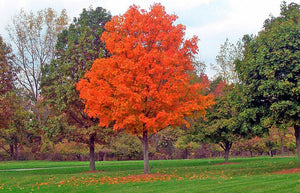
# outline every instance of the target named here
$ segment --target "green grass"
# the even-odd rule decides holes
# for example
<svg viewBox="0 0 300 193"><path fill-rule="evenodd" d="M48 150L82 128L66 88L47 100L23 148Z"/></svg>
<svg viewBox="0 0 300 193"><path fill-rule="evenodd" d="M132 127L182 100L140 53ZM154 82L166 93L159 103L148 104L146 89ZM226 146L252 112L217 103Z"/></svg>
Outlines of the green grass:
<svg viewBox="0 0 300 193"><path fill-rule="evenodd" d="M127 176L139 175L143 173L143 161L118 161L96 162L98 173L88 173L88 162L60 162L38 161L0 162L0 192L87 192L118 192L122 193L129 192L188 192L300 192L300 174L273 174L273 172L291 168L299 167L298 161L296 157L275 158L263 157L256 158L241 158L231 159L230 162L236 162L236 164L226 165L214 165L223 162L223 159L172 160L156 160L150 161L151 173L158 173L163 175L155 177L155 179L149 177L141 178L140 176L132 177ZM8 169L24 169L28 168L45 168L47 169L17 171Z"/></svg>

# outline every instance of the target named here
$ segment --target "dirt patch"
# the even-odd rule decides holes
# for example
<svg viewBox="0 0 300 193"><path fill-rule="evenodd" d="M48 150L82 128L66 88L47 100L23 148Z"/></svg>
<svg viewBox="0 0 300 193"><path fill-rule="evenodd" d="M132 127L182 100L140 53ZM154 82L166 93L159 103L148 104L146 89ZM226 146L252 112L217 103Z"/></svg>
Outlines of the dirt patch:
<svg viewBox="0 0 300 193"><path fill-rule="evenodd" d="M300 173L300 168L290 168L292 169L280 170L282 171L273 172L273 174L289 174L296 173Z"/></svg>
<svg viewBox="0 0 300 193"><path fill-rule="evenodd" d="M225 163L218 163L213 165L227 165L238 164L238 162L226 162L228 163L224 162Z"/></svg>

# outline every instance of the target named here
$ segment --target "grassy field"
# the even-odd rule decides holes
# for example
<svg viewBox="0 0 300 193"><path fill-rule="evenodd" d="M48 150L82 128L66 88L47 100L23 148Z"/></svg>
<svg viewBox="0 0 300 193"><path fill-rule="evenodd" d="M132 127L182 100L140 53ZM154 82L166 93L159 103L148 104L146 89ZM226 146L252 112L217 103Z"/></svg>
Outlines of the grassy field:
<svg viewBox="0 0 300 193"><path fill-rule="evenodd" d="M0 162L0 192L66 192L70 193L77 192L118 192L123 193L128 192L132 193L141 192L223 192L300 192L300 173L286 174L274 174L274 172L286 169L299 167L298 161L296 157L275 158L263 157L256 158L241 158L231 159L232 164L222 165L223 159L172 160L150 161L151 175L141 175L143 172L143 161L118 161L96 162L96 166L98 171L94 173L88 172L88 162L60 162L38 161ZM32 170L29 168L37 168L37 170Z"/></svg>

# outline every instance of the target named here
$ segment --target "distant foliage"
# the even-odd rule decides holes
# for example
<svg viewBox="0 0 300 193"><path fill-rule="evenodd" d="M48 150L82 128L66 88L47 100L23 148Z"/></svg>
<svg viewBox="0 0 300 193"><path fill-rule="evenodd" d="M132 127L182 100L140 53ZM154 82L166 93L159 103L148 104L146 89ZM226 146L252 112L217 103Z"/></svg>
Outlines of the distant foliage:
<svg viewBox="0 0 300 193"><path fill-rule="evenodd" d="M223 80L224 81L228 84L232 83L236 83L240 80L238 80L238 75L235 69L235 61L237 60L241 60L243 57L243 44L240 40L235 44L229 42L229 39L226 38L225 42L220 47L220 49L218 55L216 56L216 60L217 64L212 66L217 72L218 76L221 76Z"/></svg>
<svg viewBox="0 0 300 193"><path fill-rule="evenodd" d="M23 88L28 94L30 100L35 104L40 96L40 86L42 74L42 69L44 65L49 64L52 59L54 59L55 51L55 46L57 39L57 35L65 29L68 23L68 18L65 10L62 10L59 16L53 9L50 8L41 10L36 13L26 11L22 9L13 17L11 22L8 26L8 31L11 42L13 44L15 57L13 61L14 65L19 71L17 75L17 79L19 86ZM38 112L36 112L38 117Z"/></svg>
<svg viewBox="0 0 300 193"><path fill-rule="evenodd" d="M14 77L14 70L12 64L13 57L11 48L4 42L1 36L0 37L0 109L1 107L0 116L0 128L6 128L9 123L8 122L13 115L13 111L11 102L12 93L14 89L14 83L13 85Z"/></svg>

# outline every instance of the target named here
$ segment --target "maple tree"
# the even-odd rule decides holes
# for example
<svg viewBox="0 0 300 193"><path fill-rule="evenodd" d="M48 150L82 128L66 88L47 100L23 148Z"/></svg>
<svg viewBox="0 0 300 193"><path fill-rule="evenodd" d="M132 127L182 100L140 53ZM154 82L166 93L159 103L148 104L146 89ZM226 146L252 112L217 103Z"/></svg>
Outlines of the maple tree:
<svg viewBox="0 0 300 193"><path fill-rule="evenodd" d="M171 15L167 14L164 7L160 4L154 4L148 12L134 5L130 7L125 14L118 16L114 16L105 26L106 31L102 35L101 39L105 42L106 48L112 55L108 58L102 58L95 60L90 71L87 71L84 78L79 81L77 88L80 92L80 97L85 101L85 110L89 116L100 119L99 126L107 126L114 123L114 130L125 130L137 136L143 144L144 160L144 173L149 173L149 158L148 154L149 146L148 142L152 135L170 126L176 126L189 123L183 118L195 114L204 115L206 109L213 103L212 96L204 96L200 94L201 90L204 86L200 83L190 84L191 77L187 73L194 70L192 64L194 54L197 54L197 46L198 38L194 36L192 39L184 40L184 34L185 28L182 24L174 25L177 15Z"/></svg>

